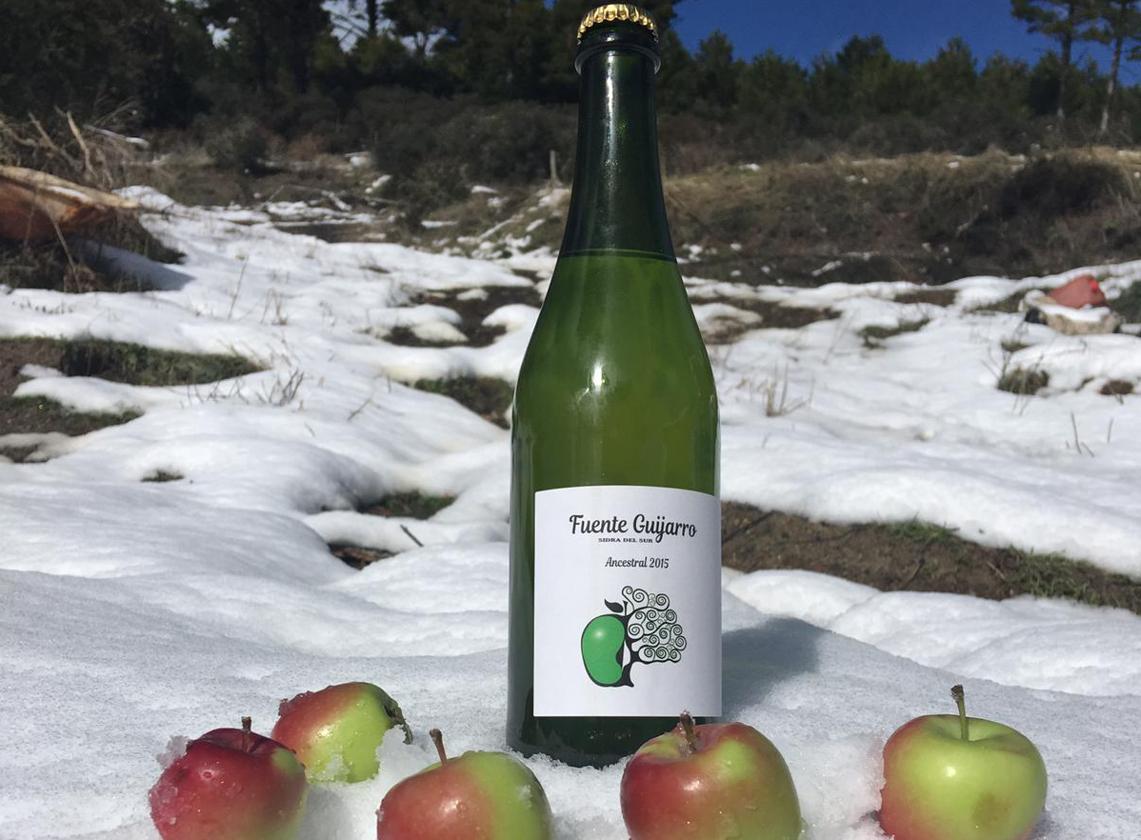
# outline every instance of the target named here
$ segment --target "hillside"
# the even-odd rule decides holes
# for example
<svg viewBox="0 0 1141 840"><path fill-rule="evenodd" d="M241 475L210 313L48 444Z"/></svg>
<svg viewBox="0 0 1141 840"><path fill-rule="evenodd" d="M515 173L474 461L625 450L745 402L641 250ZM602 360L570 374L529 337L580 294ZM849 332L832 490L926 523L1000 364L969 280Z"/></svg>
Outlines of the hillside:
<svg viewBox="0 0 1141 840"><path fill-rule="evenodd" d="M718 168L665 179L666 195L677 252L691 274L756 284L816 285L826 282L905 281L938 285L969 274L1044 275L1075 265L1132 259L1141 243L1141 152L1095 148L1026 156L995 151L972 157L930 153L858 160L840 155L820 162L781 162ZM493 182L473 186L458 203L444 197L413 209L403 195L393 193L391 173L374 171L363 156L321 156L303 161L279 163L271 174L237 176L214 168L206 157L185 155L136 173L183 202L217 205L284 200L323 204L331 215L323 222L280 218L283 227L333 240L396 241L445 253L484 256L558 248L570 192L548 183L523 186Z"/></svg>

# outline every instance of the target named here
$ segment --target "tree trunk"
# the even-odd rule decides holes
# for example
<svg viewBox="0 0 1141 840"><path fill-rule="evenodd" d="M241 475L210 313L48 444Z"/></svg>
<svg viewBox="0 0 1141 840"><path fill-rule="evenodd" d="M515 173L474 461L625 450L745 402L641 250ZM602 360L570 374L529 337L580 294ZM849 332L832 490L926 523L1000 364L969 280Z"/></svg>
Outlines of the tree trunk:
<svg viewBox="0 0 1141 840"><path fill-rule="evenodd" d="M374 37L378 34L379 12L379 0L366 0L366 6L368 33L369 37Z"/></svg>
<svg viewBox="0 0 1141 840"><path fill-rule="evenodd" d="M312 29L315 25L315 14L321 5L319 0L293 0L286 10L285 31L285 59L293 84L294 91L298 93L307 93L311 79L312 57L316 36Z"/></svg>
<svg viewBox="0 0 1141 840"><path fill-rule="evenodd" d="M270 85L268 36L264 22L260 13L254 13L253 18L253 26L251 56L251 60L254 66L256 87L261 94L268 92Z"/></svg>
<svg viewBox="0 0 1141 840"><path fill-rule="evenodd" d="M1109 33L1113 35L1113 53L1110 76L1107 82L1106 98L1103 106L1099 131L1100 137L1107 134L1114 97L1119 79L1120 63L1125 41L1130 37L1130 33L1135 32L1135 24L1133 19L1135 0L1117 0L1110 6L1118 11L1116 17L1107 17L1106 21L1109 25Z"/></svg>
<svg viewBox="0 0 1141 840"><path fill-rule="evenodd" d="M1069 33L1062 35L1062 51L1061 58L1062 64L1059 76L1059 83L1057 107L1057 116L1060 123L1066 118L1064 107L1067 76L1068 78L1072 57L1072 50L1073 36Z"/></svg>
<svg viewBox="0 0 1141 840"><path fill-rule="evenodd" d="M1099 131L1099 135L1103 136L1107 133L1110 117L1111 105L1115 92L1119 73L1120 61L1123 45L1123 35L1119 33L1114 42L1114 49L1110 75L1107 84L1106 98L1103 107Z"/></svg>

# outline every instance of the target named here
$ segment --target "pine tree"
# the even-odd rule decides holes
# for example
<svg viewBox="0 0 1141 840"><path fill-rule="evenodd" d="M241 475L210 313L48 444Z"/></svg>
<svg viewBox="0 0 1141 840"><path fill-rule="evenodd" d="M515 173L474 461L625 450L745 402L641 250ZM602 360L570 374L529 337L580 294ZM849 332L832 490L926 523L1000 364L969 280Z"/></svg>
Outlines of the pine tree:
<svg viewBox="0 0 1141 840"><path fill-rule="evenodd" d="M772 49L753 59L743 70L738 90L738 104L741 119L749 126L749 134L761 154L775 154L792 137L805 131L808 111L808 80L806 71L794 59L782 57Z"/></svg>
<svg viewBox="0 0 1141 840"><path fill-rule="evenodd" d="M199 77L209 65L213 45L194 8L165 0L89 0L79 4L66 0L36 0L32 2L0 2L0 109L14 115L53 116L55 108L72 111L79 120L96 118L130 105L142 123L177 124L188 120L202 104L195 88Z"/></svg>
<svg viewBox="0 0 1141 840"><path fill-rule="evenodd" d="M741 75L742 65L734 57L732 43L726 34L718 29L700 42L695 58L695 68L700 99L717 112L726 112L736 104L738 93L738 83Z"/></svg>
<svg viewBox="0 0 1141 840"><path fill-rule="evenodd" d="M548 98L557 101L575 101L578 95L579 79L572 66L578 25L585 13L599 5L599 0L555 0L549 4L548 27L548 53L544 70L544 89ZM685 49L669 26L676 17L674 7L683 0L647 0L638 4L652 15L661 28L662 53L670 58L663 61L663 88L678 90L684 85L677 85L677 66L680 59L677 48Z"/></svg>
<svg viewBox="0 0 1141 840"><path fill-rule="evenodd" d="M200 0L203 19L231 31L226 47L240 72L251 77L259 93L280 93L289 88L295 93L308 91L312 73L314 54L318 43L331 29L331 19L320 0Z"/></svg>
<svg viewBox="0 0 1141 840"><path fill-rule="evenodd" d="M1117 90L1122 56L1127 46L1131 48L1126 58L1132 59L1137 49L1135 45L1141 38L1141 15L1137 8L1137 0L1095 0L1094 11L1098 23L1089 30L1090 37L1098 42L1112 46L1112 56L1110 73L1107 82L1098 134L1105 135L1108 129L1113 101Z"/></svg>
<svg viewBox="0 0 1141 840"><path fill-rule="evenodd" d="M661 37L661 46L663 62L659 78L660 95L657 99L662 110L674 113L685 112L693 108L699 97L698 83L694 69L695 63L693 57L683 43L674 29L666 28Z"/></svg>
<svg viewBox="0 0 1141 840"><path fill-rule="evenodd" d="M1073 44L1089 38L1088 26L1093 16L1093 0L1011 0L1013 16L1027 22L1030 32L1043 34L1059 43L1061 66L1057 102L1057 116L1060 121L1065 119L1065 103L1066 85L1072 65Z"/></svg>
<svg viewBox="0 0 1141 840"><path fill-rule="evenodd" d="M940 49L935 57L926 64L926 71L935 88L935 97L940 100L967 100L972 96L977 82L978 73L974 56L969 46L962 37L953 37Z"/></svg>

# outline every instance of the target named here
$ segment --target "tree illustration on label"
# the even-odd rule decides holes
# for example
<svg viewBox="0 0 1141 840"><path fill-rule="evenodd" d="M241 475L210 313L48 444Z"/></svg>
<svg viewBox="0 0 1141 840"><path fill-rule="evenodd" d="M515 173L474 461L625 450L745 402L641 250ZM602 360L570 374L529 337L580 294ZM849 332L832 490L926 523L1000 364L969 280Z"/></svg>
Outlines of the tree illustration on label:
<svg viewBox="0 0 1141 840"><path fill-rule="evenodd" d="M676 612L670 608L670 598L664 594L652 594L643 589L627 586L622 589L622 603L603 601L609 611L588 621L581 638L581 651L585 670L595 684L604 687L633 686L631 671L635 664L652 664L679 661L687 643Z"/></svg>

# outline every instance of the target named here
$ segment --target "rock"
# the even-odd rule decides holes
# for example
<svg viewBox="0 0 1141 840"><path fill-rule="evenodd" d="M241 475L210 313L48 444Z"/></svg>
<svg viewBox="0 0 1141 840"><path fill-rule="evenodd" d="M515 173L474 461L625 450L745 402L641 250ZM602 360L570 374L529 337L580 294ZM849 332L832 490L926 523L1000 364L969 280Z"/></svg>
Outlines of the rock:
<svg viewBox="0 0 1141 840"><path fill-rule="evenodd" d="M1026 321L1030 323L1043 324L1064 335L1084 335L1113 333L1119 331L1123 322L1121 318L1106 306L1086 306L1082 308L1075 308L1057 303L1053 296L1037 292L1032 292L1022 301L1022 307L1026 312Z"/></svg>

